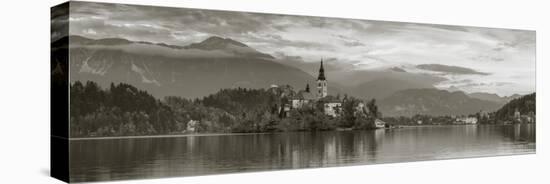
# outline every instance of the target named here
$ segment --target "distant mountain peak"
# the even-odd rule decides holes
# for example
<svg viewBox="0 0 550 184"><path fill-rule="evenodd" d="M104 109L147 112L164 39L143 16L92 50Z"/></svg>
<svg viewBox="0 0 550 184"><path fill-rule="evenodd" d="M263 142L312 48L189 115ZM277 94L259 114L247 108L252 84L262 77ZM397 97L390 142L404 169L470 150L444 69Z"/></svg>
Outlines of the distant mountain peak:
<svg viewBox="0 0 550 184"><path fill-rule="evenodd" d="M207 51L221 51L227 53L232 54L237 57L271 59L275 59L275 57L265 53L260 52L255 49L250 47L245 44L229 38L224 38L217 36L212 36L200 42L187 45L188 46L171 45L163 43L156 43L145 41L134 41L123 38L105 38L97 39L87 38L82 36L76 35L71 35L59 39L52 42L51 45L52 48L57 48L65 46L68 41L70 45L77 45L86 46L93 45L112 46L136 44L158 46L173 49L195 49Z"/></svg>
<svg viewBox="0 0 550 184"><path fill-rule="evenodd" d="M391 71L398 72L408 72L402 68L398 67L392 67L388 69Z"/></svg>
<svg viewBox="0 0 550 184"><path fill-rule="evenodd" d="M479 99L491 101L500 103L502 104L507 103L511 100L512 100L522 96L521 95L515 94L508 96L499 96L498 94L482 92L474 92L467 95L470 96L470 97Z"/></svg>
<svg viewBox="0 0 550 184"><path fill-rule="evenodd" d="M186 47L186 48L193 49L211 50L222 49L227 48L227 47L232 45L240 47L248 47L246 44L233 40L229 38L224 38L217 36L212 36L198 43L193 43L187 46Z"/></svg>
<svg viewBox="0 0 550 184"><path fill-rule="evenodd" d="M241 42L228 38L224 38L217 36L212 36L200 42L191 44L184 47L186 49L190 49L209 50L207 51L214 50L221 50L229 52L234 54L238 56L261 58L274 59L274 57L268 54L263 53L256 50Z"/></svg>

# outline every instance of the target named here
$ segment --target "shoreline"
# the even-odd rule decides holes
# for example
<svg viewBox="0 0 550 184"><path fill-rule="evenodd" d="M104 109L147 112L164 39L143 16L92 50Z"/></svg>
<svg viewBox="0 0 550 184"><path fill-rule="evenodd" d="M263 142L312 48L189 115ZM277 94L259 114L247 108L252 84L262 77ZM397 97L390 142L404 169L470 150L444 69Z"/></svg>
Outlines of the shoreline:
<svg viewBox="0 0 550 184"><path fill-rule="evenodd" d="M155 138L163 138L184 137L191 137L212 136L218 136L239 135L243 135L264 134L271 134L271 132L259 132L257 133L204 133L184 134L177 134L157 135L148 135L128 136L122 136L102 137L87 137L69 138L69 141L90 140L99 140L118 139L134 139Z"/></svg>
<svg viewBox="0 0 550 184"><path fill-rule="evenodd" d="M246 135L252 135L269 134L286 133L290 132L254 132L252 133L203 133L181 134L177 134L155 135L147 135L125 136L99 137L86 137L68 138L69 141L74 141L97 140L101 140L122 139L134 139L157 138L168 138L187 137L191 137L214 136L223 136ZM368 131L377 130L387 130L404 128L425 127L441 127L464 126L474 126L473 124L468 124L464 125L401 125L395 128L389 128L373 129ZM335 132L356 131L365 131L363 130L330 130ZM506 126L504 125L491 125L494 126ZM299 131L289 131L292 132L301 132ZM476 127L480 125L475 125Z"/></svg>

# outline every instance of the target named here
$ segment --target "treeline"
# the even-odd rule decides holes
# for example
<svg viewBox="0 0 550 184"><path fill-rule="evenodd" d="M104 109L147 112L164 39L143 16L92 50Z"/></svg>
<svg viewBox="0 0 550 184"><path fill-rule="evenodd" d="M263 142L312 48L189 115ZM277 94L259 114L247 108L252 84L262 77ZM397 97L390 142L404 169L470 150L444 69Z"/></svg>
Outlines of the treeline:
<svg viewBox="0 0 550 184"><path fill-rule="evenodd" d="M480 124L496 124L519 123L534 123L536 118L535 116L536 112L536 93L531 93L533 94L526 95L512 100L507 103L498 110L490 113L484 114L477 113L476 115L478 118ZM519 117L516 117L516 111L519 112Z"/></svg>
<svg viewBox="0 0 550 184"><path fill-rule="evenodd" d="M514 116L515 110L519 111L521 115L535 114L536 112L536 93L531 93L533 94L526 95L512 100L506 104L501 108L495 112L495 119L500 120L511 120Z"/></svg>
<svg viewBox="0 0 550 184"><path fill-rule="evenodd" d="M149 94L130 85L122 83L117 85L111 84L109 89L105 90L101 89L96 83L88 81L85 85L78 81L70 85L70 131L71 137L100 136L148 135L155 134L164 134L178 129L177 124L174 118L172 109Z"/></svg>
<svg viewBox="0 0 550 184"><path fill-rule="evenodd" d="M384 117L383 120L390 124L395 125L448 125L455 124L456 120L457 117L448 115L444 116L435 116L418 114L411 117L402 116L396 117Z"/></svg>
<svg viewBox="0 0 550 184"><path fill-rule="evenodd" d="M475 115L478 119L478 123L483 124L497 124L520 123L534 123L536 118L535 116L536 112L536 93L532 93L512 100L507 103L500 108L496 111L484 114L482 113L476 113ZM519 117L516 117L516 109L518 113Z"/></svg>
<svg viewBox="0 0 550 184"><path fill-rule="evenodd" d="M162 100L158 100L151 95L128 84L111 84L109 88L102 89L94 82L89 81L84 84L79 80L70 85L70 99L71 137L117 136L140 135L175 134L187 132L191 127L193 132L215 132L219 133L238 132L266 132L289 131L314 131L333 130L337 128L369 129L374 127L374 119L382 117L374 99L366 103L352 97L345 96L338 100L342 101L342 107L337 109L338 117L334 117L325 115L322 101L313 103L302 108L292 109L287 112L284 107L290 104L290 99L297 93L289 86L267 89L247 89L243 88L229 89L223 89L216 93L200 99L188 99L180 97L166 97Z"/></svg>

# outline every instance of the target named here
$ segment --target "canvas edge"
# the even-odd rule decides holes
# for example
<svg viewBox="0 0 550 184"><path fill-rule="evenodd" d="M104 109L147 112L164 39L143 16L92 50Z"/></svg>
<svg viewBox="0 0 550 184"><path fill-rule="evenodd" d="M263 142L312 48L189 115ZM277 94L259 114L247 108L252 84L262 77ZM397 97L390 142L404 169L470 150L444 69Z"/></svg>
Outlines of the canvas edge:
<svg viewBox="0 0 550 184"><path fill-rule="evenodd" d="M69 28L69 16L70 2L69 1L51 7L50 16L50 28L51 32L50 47L50 130L50 176L68 183L70 182L69 163L69 90L68 47L69 41L65 39L54 40L54 33L63 35L59 37L63 39L65 32L68 36Z"/></svg>

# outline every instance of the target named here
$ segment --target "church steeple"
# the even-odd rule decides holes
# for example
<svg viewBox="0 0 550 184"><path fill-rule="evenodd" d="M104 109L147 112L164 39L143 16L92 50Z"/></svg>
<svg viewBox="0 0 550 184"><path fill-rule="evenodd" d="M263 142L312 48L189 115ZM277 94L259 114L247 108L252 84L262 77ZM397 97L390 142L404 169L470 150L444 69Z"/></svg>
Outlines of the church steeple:
<svg viewBox="0 0 550 184"><path fill-rule="evenodd" d="M326 80L326 78L324 72L323 61L321 58L321 62L319 71L318 80Z"/></svg>
<svg viewBox="0 0 550 184"><path fill-rule="evenodd" d="M318 99L326 97L328 94L327 83L326 78L324 72L323 61L321 58L321 63L319 71L319 74L317 80L317 97Z"/></svg>

